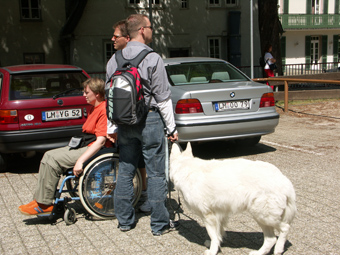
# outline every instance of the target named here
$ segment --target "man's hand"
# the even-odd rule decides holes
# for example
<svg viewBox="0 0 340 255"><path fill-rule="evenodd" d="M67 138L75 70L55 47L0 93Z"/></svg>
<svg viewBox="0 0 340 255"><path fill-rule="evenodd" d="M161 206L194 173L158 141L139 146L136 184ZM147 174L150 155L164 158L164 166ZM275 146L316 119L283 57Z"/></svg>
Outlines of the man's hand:
<svg viewBox="0 0 340 255"><path fill-rule="evenodd" d="M113 133L111 134L107 134L106 138L113 143L116 143L117 139L117 133Z"/></svg>
<svg viewBox="0 0 340 255"><path fill-rule="evenodd" d="M168 139L172 142L174 142L178 140L178 133L174 133L174 134L168 137Z"/></svg>

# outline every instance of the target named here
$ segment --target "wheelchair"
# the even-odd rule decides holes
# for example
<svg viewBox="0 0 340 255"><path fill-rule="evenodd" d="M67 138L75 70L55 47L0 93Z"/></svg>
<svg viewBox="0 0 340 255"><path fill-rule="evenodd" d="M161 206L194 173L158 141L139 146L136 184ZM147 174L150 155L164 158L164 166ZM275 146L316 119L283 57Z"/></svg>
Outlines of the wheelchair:
<svg viewBox="0 0 340 255"><path fill-rule="evenodd" d="M111 219L115 217L114 208L114 192L118 175L119 155L116 148L105 148L101 150L84 164L84 170L82 175L77 179L73 174L72 169L69 169L59 188L56 192L53 210L48 216L51 220L56 218L58 215L63 214L63 218L66 224L69 225L76 222L76 213L75 209L70 207L69 202L72 201L80 201L82 205L89 214L99 219ZM142 178L138 169L133 180L134 191L133 206L137 204L141 195L142 189ZM62 196L63 193L69 193L70 196Z"/></svg>

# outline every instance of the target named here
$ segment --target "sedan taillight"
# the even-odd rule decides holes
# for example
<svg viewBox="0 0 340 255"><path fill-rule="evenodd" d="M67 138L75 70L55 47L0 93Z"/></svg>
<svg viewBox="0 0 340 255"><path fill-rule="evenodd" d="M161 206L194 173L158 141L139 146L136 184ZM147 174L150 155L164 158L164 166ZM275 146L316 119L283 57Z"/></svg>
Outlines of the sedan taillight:
<svg viewBox="0 0 340 255"><path fill-rule="evenodd" d="M201 104L199 100L197 99L182 99L177 102L175 112L177 114L197 113L199 113L203 112L203 109Z"/></svg>
<svg viewBox="0 0 340 255"><path fill-rule="evenodd" d="M17 110L0 110L0 124L14 124L18 123L18 119Z"/></svg>
<svg viewBox="0 0 340 255"><path fill-rule="evenodd" d="M260 103L260 108L265 107L271 107L275 106L274 94L272 93L266 93L262 95Z"/></svg>

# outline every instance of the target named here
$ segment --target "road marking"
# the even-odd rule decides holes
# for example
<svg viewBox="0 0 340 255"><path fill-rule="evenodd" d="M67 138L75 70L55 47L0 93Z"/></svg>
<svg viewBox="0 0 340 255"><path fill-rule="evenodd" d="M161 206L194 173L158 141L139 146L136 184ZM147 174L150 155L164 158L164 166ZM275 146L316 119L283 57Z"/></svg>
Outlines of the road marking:
<svg viewBox="0 0 340 255"><path fill-rule="evenodd" d="M315 152L311 150L307 150L299 148L294 147L281 144L276 143L263 140L261 140L261 142L271 145L285 148L293 150L302 152L311 154L321 156L325 154L321 153Z"/></svg>

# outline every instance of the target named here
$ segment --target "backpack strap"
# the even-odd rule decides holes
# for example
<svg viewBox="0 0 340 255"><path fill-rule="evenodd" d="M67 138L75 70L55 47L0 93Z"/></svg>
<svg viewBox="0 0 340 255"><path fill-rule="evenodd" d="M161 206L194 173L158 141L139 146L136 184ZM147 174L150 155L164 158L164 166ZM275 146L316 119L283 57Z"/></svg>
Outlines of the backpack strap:
<svg viewBox="0 0 340 255"><path fill-rule="evenodd" d="M135 58L131 59L125 59L122 53L122 50L118 50L115 54L115 58L117 63L117 67L120 68L130 66L138 67L138 66L141 62L149 53L154 52L151 50L143 49Z"/></svg>

